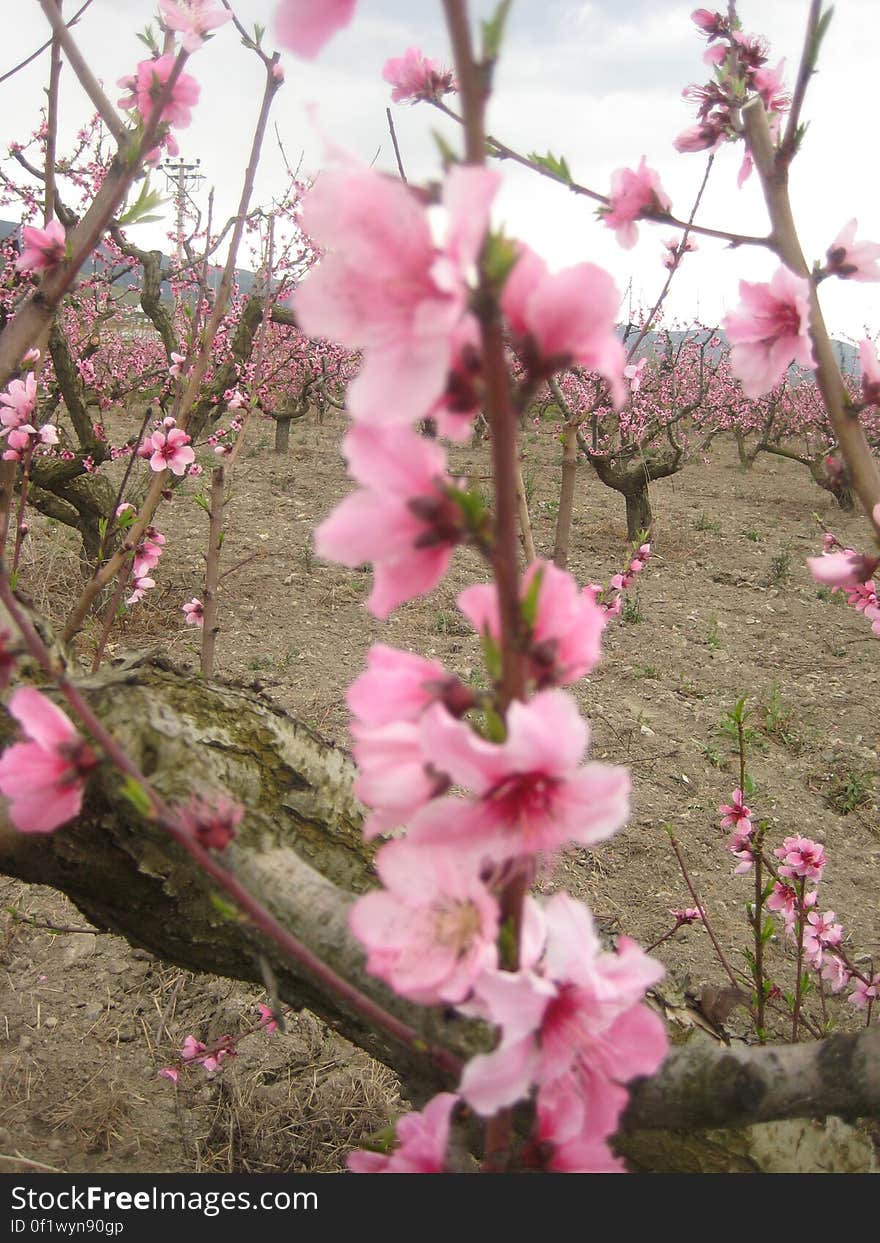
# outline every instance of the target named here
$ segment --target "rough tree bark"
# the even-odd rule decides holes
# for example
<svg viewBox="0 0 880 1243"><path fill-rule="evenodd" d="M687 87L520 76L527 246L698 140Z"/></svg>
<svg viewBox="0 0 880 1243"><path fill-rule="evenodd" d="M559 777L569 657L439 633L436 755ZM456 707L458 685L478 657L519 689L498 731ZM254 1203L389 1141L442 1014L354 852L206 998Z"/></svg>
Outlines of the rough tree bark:
<svg viewBox="0 0 880 1243"><path fill-rule="evenodd" d="M372 850L359 833L362 810L351 792L353 769L347 755L280 710L251 687L207 683L155 656L128 657L79 684L90 703L165 798L174 801L200 790L224 790L238 796L248 809L240 834L225 856L237 875L294 934L337 971L415 1029L421 1037L464 1058L488 1046L488 1033L481 1025L404 1002L363 971L363 953L347 933L347 911L355 895L373 884ZM376 1031L299 968L280 957L217 899L214 888L153 822L143 819L123 793L119 775L104 765L90 777L82 814L73 827L48 835L21 835L0 824L0 871L28 882L50 884L68 895L92 922L184 967L256 982L262 981L261 954L270 961L283 1002L312 1010L337 1031L397 1071L411 1100L418 1103L449 1083L421 1051ZM880 1026L859 1034L788 1048L685 1045L673 1053L657 1078L636 1085L617 1142L621 1150L657 1129L739 1125L778 1118L880 1114ZM0 745L12 738L12 721L0 714Z"/></svg>

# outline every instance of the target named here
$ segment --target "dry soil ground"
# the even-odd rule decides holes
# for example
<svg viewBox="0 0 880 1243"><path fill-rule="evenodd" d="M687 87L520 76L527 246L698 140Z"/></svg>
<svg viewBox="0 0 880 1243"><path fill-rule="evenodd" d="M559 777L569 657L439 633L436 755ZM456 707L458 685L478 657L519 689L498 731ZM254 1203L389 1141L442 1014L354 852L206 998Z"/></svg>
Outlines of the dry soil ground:
<svg viewBox="0 0 880 1243"><path fill-rule="evenodd" d="M745 693L754 735L749 763L757 788L750 805L770 822L772 838L800 831L824 840L829 858L822 905L843 919L852 953L880 956L877 669L878 642L863 619L837 599L821 598L803 563L821 545L814 510L844 539L862 547L866 528L857 516L844 515L793 463L762 457L748 474L739 469L732 447L716 442L711 458L654 487L656 552L623 617L609 626L603 664L575 690L592 722L592 757L631 766L635 798L630 824L600 850L572 852L543 883L563 884L589 900L600 919L650 945L670 927L669 909L692 904L663 826L674 825L693 879L732 961L741 961L749 880L733 876L716 810L736 784L737 762L721 719ZM68 1171L294 1171L339 1169L348 1148L400 1107L393 1075L332 1035L310 1015L292 1016L285 1035L250 1034L220 1077L184 1074L177 1088L157 1074L190 1033L205 1042L252 1027L260 996L231 981L189 975L100 932L48 932L7 913L0 946L0 1172L45 1167ZM335 741L346 741L345 687L363 667L367 646L377 639L437 656L466 676L477 668L480 647L454 606L456 593L482 569L464 552L434 597L401 608L385 626L363 609L370 575L320 563L312 554L310 530L348 489L337 450L342 421L295 424L288 457L273 456L269 427L254 430L235 474L223 568L251 558L224 581L217 675L259 682L277 702ZM131 612L111 641L118 649L157 646L182 663L197 661L197 633L183 625L182 602L200 594L206 515L181 493L161 518L169 544L151 599ZM623 501L582 468L571 567L580 581L606 580L623 563ZM703 929L685 929L656 951L668 967L667 1011L677 1011L685 993L711 1007L711 990L726 983ZM527 433L525 472L539 553L552 548L559 448L547 426ZM37 522L23 584L51 614L62 607L54 586L73 577L73 543ZM44 922L83 927L82 917L57 893L0 879L2 906ZM771 950L781 983L791 984L791 956L780 941ZM486 450L457 452L457 469L485 472ZM831 1018L843 1027L858 1021L851 1006L831 1006ZM726 1026L742 1035L746 1014L735 1010ZM811 998L808 1014L821 1023L820 1000Z"/></svg>

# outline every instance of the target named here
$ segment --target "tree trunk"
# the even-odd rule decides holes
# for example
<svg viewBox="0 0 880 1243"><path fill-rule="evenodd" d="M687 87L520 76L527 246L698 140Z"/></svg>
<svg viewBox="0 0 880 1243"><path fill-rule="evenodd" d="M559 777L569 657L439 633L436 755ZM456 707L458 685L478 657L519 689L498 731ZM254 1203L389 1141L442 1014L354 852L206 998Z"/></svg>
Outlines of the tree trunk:
<svg viewBox="0 0 880 1243"><path fill-rule="evenodd" d="M518 460L516 466L516 498L521 542L527 566L534 561L536 556L528 503L522 471L521 464Z"/></svg>
<svg viewBox="0 0 880 1243"><path fill-rule="evenodd" d="M228 791L248 807L238 836L222 857L238 877L291 932L337 972L414 1029L420 1039L466 1059L491 1041L482 1024L401 1000L363 970L363 953L348 932L347 915L356 894L373 885L372 849L360 835L361 809L351 791L353 769L348 757L249 688L211 683L179 671L162 659L139 656L120 661L78 684L93 708L168 801L184 800L193 790ZM93 923L186 968L261 983L264 957L277 977L279 999L290 1006L309 1008L340 1033L398 1072L408 1098L419 1104L439 1089L454 1086L418 1045L384 1035L299 966L284 959L251 928L216 901L214 886L154 823L143 819L123 793L119 775L104 764L89 778L82 813L73 826L50 834L19 834L0 821L0 871L28 882L53 885L68 895ZM657 1077L635 1084L616 1145L626 1154L629 1134L675 1127L690 1133L695 1127L737 1126L779 1118L880 1114L880 1025L855 1035L783 1048L693 1044L674 1050ZM12 721L0 714L0 744L13 737Z"/></svg>
<svg viewBox="0 0 880 1243"><path fill-rule="evenodd" d="M629 480L627 489L624 493L626 506L627 536L628 540L635 541L644 532L650 539L653 521L648 482L642 475L634 480Z"/></svg>
<svg viewBox="0 0 880 1243"><path fill-rule="evenodd" d="M555 535L553 560L555 565L562 569L567 567L570 550L570 544L577 470L577 439L578 429L577 424L566 423L563 432L563 454L559 503Z"/></svg>
<svg viewBox="0 0 880 1243"><path fill-rule="evenodd" d="M287 454L289 450L290 429L293 418L276 416L275 423L274 453L281 455Z"/></svg>

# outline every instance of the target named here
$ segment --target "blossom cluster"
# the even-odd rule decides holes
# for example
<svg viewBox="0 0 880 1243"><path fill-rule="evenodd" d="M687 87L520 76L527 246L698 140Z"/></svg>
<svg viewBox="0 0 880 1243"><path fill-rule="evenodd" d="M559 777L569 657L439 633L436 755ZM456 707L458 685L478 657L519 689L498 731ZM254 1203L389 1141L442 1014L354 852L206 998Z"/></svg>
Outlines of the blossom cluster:
<svg viewBox="0 0 880 1243"><path fill-rule="evenodd" d="M458 606L480 635L492 690L468 687L436 661L377 644L349 693L359 796L367 806L366 837L394 833L375 858L382 887L355 902L350 926L367 951L367 969L413 1002L457 1006L490 1021L500 1032L495 1052L472 1060L461 1079L460 1096L486 1117L535 1093L536 1137L531 1159L554 1169L618 1169L607 1145L626 1099L625 1081L656 1067L666 1051L662 1024L641 1002L662 968L624 938L615 951L603 949L587 909L566 895L525 904L517 970L503 960L501 898L511 875L572 844L591 845L615 833L629 815L629 778L625 770L584 760L590 732L566 686L596 667L606 614L591 591L546 561L531 565L520 583L520 632L525 692L503 709L497 699L502 639L497 586L475 583L459 595ZM353 423L342 448L357 487L315 533L319 555L353 566L372 561L375 583L367 607L380 618L439 583L459 543L470 542L491 559L491 533L481 504L450 477L444 446L416 430L423 418L455 441L467 435L484 383L479 324L473 313L474 274L486 244L497 173L460 165L449 173L442 193L447 231L438 245L421 198L401 183L350 163L323 175L304 204L302 224L327 255L294 296L295 311L305 330L362 350L364 360L346 401ZM624 354L613 330L618 298L608 274L588 264L553 275L529 248L517 245L498 300L523 372L533 382L574 361L602 372L622 398ZM442 1152L455 1098L446 1094L400 1126L397 1148L390 1156L355 1154L351 1168L408 1169L409 1131L422 1143L427 1125L436 1140L427 1168L443 1168ZM616 589L640 570L651 549L643 545Z"/></svg>
<svg viewBox="0 0 880 1243"><path fill-rule="evenodd" d="M847 1000L856 1007L864 1008L880 995L880 973L875 977L857 972L842 952L844 928L831 909L822 913L818 910L819 888L827 863L824 845L801 835L790 835L773 851L773 858L779 862L770 868L773 878L763 900L768 910L781 919L786 937L795 942L799 937L806 964L820 974L832 992L840 992L850 984L852 988ZM733 790L730 803L719 807L722 828L733 830L727 846L737 860L735 875L752 871L761 844L749 809L744 803L742 789Z"/></svg>
<svg viewBox="0 0 880 1243"><path fill-rule="evenodd" d="M725 15L702 8L692 12L692 20L710 44L703 61L712 69L713 77L706 84L686 86L682 96L697 103L697 124L677 137L674 145L680 152L693 152L717 148L726 142L734 142L743 137L738 113L747 95L759 95L770 117L771 133L778 138L780 120L790 105L790 98L783 84L784 59L773 68L767 68L768 46L761 36L747 34ZM742 184L751 172L751 160L747 154L738 183Z"/></svg>

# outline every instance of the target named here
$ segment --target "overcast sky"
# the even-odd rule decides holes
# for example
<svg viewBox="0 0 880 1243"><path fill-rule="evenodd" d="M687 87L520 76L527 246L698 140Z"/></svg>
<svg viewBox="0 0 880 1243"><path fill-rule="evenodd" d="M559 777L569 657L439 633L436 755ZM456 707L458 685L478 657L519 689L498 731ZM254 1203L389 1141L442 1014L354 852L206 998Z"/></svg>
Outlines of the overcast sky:
<svg viewBox="0 0 880 1243"><path fill-rule="evenodd" d="M678 155L671 140L692 122L692 107L680 97L683 86L707 77L701 58L705 45L688 17L694 4L657 0L514 0L489 120L492 133L516 149L564 154L576 179L604 193L616 168L636 165L643 154L659 173L677 215L687 217L704 170L705 154ZM880 161L877 157L877 77L880 66L880 5L877 0L838 0L817 76L810 89L804 115L811 124L803 152L794 165L791 192L807 258L819 258L844 224L856 215L859 237L880 241ZM353 24L334 39L317 62L306 64L285 53L286 82L273 113L289 157L316 172L322 163L322 142L305 113L310 102L318 104L322 131L330 138L388 171L395 169L385 116L390 90L380 77L383 61L413 45L448 65L449 55L439 0L359 0ZM670 229L642 224L637 248L625 253L595 217L591 203L508 163L494 219L542 253L555 268L588 259L610 269L622 294L630 287L634 307L650 303L663 282L662 243ZM262 90L262 68L227 25L189 64L203 88L193 125L177 136L186 159L200 158L207 184L216 185L218 218L233 212ZM700 251L686 260L668 303L668 317L714 323L738 301L738 279L769 279L776 261L763 250L728 250L720 243L700 238ZM114 84L148 53L135 36L154 16L151 0L95 0L74 34L114 101L121 93ZM756 177L739 192L735 183L743 149L737 145L720 152L698 219L701 223L748 233L766 232L766 214ZM746 30L763 33L771 43L771 65L785 55L789 85L794 77L809 0L741 0L740 11ZM394 107L395 124L410 180L437 176L432 128L459 142L457 127L428 106ZM0 149L31 134L43 99L48 53L0 87ZM880 329L880 285L830 281L823 285L823 303L832 333L857 338ZM36 0L0 0L4 20L1 73L28 55L46 38L47 25ZM71 135L92 109L68 70L62 85L63 134ZM268 144L255 198L266 202L283 187L282 163L273 138ZM246 25L271 22L276 0L238 0L235 11ZM158 226L141 226L134 237L143 244L166 245ZM489 14L495 0L472 5L475 16ZM73 14L80 0L65 0L65 13Z"/></svg>

